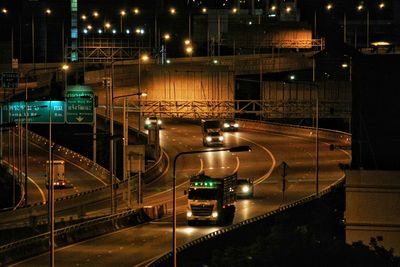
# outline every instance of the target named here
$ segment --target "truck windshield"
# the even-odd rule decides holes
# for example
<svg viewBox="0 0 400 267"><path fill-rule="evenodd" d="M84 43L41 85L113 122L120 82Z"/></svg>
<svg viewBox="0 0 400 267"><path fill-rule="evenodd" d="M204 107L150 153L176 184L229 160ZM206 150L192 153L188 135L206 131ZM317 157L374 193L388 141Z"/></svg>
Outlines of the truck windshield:
<svg viewBox="0 0 400 267"><path fill-rule="evenodd" d="M217 192L218 192L215 188L205 189L201 188L199 189L190 189L188 194L188 198L194 200L204 200L217 199Z"/></svg>

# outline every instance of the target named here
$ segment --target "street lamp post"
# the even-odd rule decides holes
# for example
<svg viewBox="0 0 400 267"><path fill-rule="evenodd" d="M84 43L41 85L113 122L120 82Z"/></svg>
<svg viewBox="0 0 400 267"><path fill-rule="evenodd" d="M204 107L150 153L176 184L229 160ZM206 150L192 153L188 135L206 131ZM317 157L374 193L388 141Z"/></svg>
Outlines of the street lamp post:
<svg viewBox="0 0 400 267"><path fill-rule="evenodd" d="M25 203L25 205L28 205L28 188L27 184L28 180L28 152L29 154L28 147L28 95L28 87L27 83L30 76L31 72L35 72L39 70L44 70L55 69L56 71L61 69L65 71L68 70L69 66L65 64L63 66L55 68L43 68L37 69L35 68L28 71L25 75L25 135L24 133L25 141L25 149L24 168L25 174L24 181ZM67 76L64 76L64 80L65 78ZM64 83L64 87L65 85L67 83Z"/></svg>
<svg viewBox="0 0 400 267"><path fill-rule="evenodd" d="M175 267L177 266L176 249L176 163L178 158L183 155L194 154L206 153L211 152L215 152L226 151L234 153L237 152L248 152L252 149L248 146L238 146L236 147L226 148L211 150L207 150L187 151L181 152L176 155L173 162L173 222L172 239L173 261L173 266Z"/></svg>
<svg viewBox="0 0 400 267"><path fill-rule="evenodd" d="M125 181L126 175L126 161L125 148L128 144L128 140L129 136L128 131L129 124L128 123L128 118L126 110L127 106L127 101L128 97L133 96L138 96L139 100L139 111L140 109L140 96L144 96L148 95L146 93L138 92L139 93L135 93L117 96L113 97L112 101L114 102L114 100L120 98L124 98L123 107L123 138L124 142L123 149L123 178ZM111 110L112 114L115 111Z"/></svg>

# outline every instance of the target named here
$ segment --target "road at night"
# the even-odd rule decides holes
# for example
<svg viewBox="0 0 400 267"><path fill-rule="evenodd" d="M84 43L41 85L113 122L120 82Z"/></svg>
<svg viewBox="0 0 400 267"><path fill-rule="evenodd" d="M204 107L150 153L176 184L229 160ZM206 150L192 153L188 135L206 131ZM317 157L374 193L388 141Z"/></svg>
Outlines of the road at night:
<svg viewBox="0 0 400 267"><path fill-rule="evenodd" d="M315 138L307 139L264 132L242 130L237 133L225 133L226 141L225 146L248 145L252 146L252 152L239 153L235 155L225 152L208 153L200 155L184 156L178 160L177 169L177 242L178 246L221 228L217 226L203 226L191 227L187 226L185 214L186 208L186 197L182 191L187 188L187 181L188 175L196 173L202 169L209 175L221 175L232 172L238 166L239 177L254 177L257 182L254 199L238 200L234 223L254 217L275 209L284 204L315 193ZM152 259L171 250L172 225L170 215L160 220L129 228L58 249L55 254L55 262L57 266L130 266L134 265L143 266ZM170 170L156 181L146 187L144 202L145 206L168 202L167 204L169 215L171 214L172 161L177 152L202 149L201 131L199 126L167 122L165 128L160 135L162 147L168 153ZM322 190L342 177L343 173L338 167L338 163L348 163L350 159L349 155L341 150L330 151L329 145L321 142L319 156L319 190ZM289 165L287 178L289 183L283 199L280 189L279 172L274 169L284 161ZM50 255L47 253L16 264L12 266L41 266L47 264Z"/></svg>

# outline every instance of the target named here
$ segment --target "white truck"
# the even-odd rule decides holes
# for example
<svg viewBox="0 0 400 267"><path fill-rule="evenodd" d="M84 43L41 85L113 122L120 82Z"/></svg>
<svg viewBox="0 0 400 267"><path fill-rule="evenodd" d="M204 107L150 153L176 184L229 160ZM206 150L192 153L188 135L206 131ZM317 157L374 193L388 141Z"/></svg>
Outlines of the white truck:
<svg viewBox="0 0 400 267"><path fill-rule="evenodd" d="M53 160L51 161L47 160L46 163L46 172L44 176L45 176L46 182L46 187L49 188L49 186L50 182L48 178L50 175L50 170L52 173L54 189L59 189L66 188L67 184L65 178L65 161L63 160Z"/></svg>
<svg viewBox="0 0 400 267"><path fill-rule="evenodd" d="M224 137L222 132L221 129L221 124L219 120L202 120L203 143L204 146L223 146Z"/></svg>
<svg viewBox="0 0 400 267"><path fill-rule="evenodd" d="M190 185L188 191L186 192L188 200L187 209L187 217L188 225L193 225L197 222L214 223L221 225L229 224L233 221L235 210L237 173L236 173L220 178L207 176L203 173L190 177Z"/></svg>

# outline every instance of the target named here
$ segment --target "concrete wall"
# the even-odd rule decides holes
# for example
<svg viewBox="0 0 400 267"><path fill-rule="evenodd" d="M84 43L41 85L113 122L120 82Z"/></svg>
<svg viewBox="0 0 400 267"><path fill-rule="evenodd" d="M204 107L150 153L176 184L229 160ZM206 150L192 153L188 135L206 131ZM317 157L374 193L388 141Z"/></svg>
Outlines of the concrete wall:
<svg viewBox="0 0 400 267"><path fill-rule="evenodd" d="M379 243L388 249L393 248L396 255L400 255L400 172L396 171L375 171L355 170L346 172L346 209L345 213L346 227L346 243L361 241L365 244L369 244L371 238L378 238L384 240Z"/></svg>

